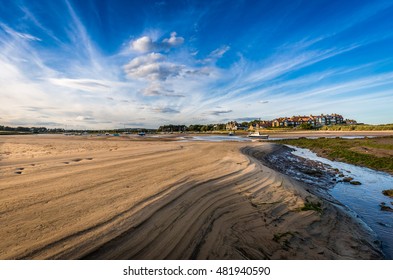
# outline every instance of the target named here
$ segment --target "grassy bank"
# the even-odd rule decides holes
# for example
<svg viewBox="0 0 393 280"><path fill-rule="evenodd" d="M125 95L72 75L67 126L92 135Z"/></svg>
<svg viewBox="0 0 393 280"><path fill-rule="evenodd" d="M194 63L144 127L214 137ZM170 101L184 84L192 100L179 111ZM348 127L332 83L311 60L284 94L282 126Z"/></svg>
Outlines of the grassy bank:
<svg viewBox="0 0 393 280"><path fill-rule="evenodd" d="M321 156L334 160L367 167L378 170L388 172L393 174L393 137L388 137L373 138L359 139L324 138L314 139L308 139L304 138L296 139L279 140L277 143L286 144L309 149Z"/></svg>
<svg viewBox="0 0 393 280"><path fill-rule="evenodd" d="M393 124L372 125L367 125L366 124L362 125L338 125L324 126L320 128L319 129L319 130L326 131L380 131L393 130Z"/></svg>

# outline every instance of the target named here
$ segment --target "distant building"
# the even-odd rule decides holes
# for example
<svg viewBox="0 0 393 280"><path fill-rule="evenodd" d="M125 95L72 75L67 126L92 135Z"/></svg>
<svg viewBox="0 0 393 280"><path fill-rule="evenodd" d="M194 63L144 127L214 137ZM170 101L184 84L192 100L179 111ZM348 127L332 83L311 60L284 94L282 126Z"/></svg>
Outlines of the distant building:
<svg viewBox="0 0 393 280"><path fill-rule="evenodd" d="M356 124L356 121L352 120L344 120L343 116L338 114L330 114L310 115L306 116L306 115L301 116L301 115L289 117L283 117L277 118L271 121L261 121L256 120L248 123L248 127L245 127L235 121L231 121L226 124L226 130L246 130L255 131L260 129L264 129L272 127L297 127L303 124L307 124L312 127L320 127L325 125L348 124Z"/></svg>
<svg viewBox="0 0 393 280"><path fill-rule="evenodd" d="M337 114L333 114L327 115L322 114L320 115L312 116L314 115L306 116L294 116L289 118L287 117L274 119L272 123L273 128L274 127L296 127L306 123L314 127L318 127L326 125L342 124L345 123L343 118L342 115Z"/></svg>
<svg viewBox="0 0 393 280"><path fill-rule="evenodd" d="M348 119L347 118L344 122L346 123L344 124L350 125L354 125L358 124L356 120Z"/></svg>
<svg viewBox="0 0 393 280"><path fill-rule="evenodd" d="M226 130L231 131L233 131L238 130L239 124L235 121L231 121L227 123L226 126Z"/></svg>
<svg viewBox="0 0 393 280"><path fill-rule="evenodd" d="M272 127L283 127L288 125L288 118L284 117L285 118L278 118L273 120L272 123Z"/></svg>
<svg viewBox="0 0 393 280"><path fill-rule="evenodd" d="M262 121L258 121L260 122L256 124L260 127L257 127L261 129L272 127L272 121L268 121L264 120Z"/></svg>

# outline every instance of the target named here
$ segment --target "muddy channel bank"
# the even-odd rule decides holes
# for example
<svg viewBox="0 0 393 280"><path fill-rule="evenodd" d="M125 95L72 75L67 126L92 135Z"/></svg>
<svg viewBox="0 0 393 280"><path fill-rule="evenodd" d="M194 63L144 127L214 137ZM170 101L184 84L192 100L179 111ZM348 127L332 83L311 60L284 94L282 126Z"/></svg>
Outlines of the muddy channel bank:
<svg viewBox="0 0 393 280"><path fill-rule="evenodd" d="M295 150L288 146L277 144L272 144L269 152L260 153L254 149L253 152L243 150L243 152L257 159L265 165L272 169L281 173L297 181L302 183L306 191L318 197L323 201L339 209L354 220L354 223L362 225L363 229L364 239L368 242L372 242L375 247L384 252L384 258L391 259L390 252L383 248L381 238L376 234L374 229L369 226L359 214L351 210L348 206L337 199L332 195L332 191L337 185L344 184L348 186L355 186L361 183L352 178L350 172L333 167L329 164L299 156L292 154Z"/></svg>

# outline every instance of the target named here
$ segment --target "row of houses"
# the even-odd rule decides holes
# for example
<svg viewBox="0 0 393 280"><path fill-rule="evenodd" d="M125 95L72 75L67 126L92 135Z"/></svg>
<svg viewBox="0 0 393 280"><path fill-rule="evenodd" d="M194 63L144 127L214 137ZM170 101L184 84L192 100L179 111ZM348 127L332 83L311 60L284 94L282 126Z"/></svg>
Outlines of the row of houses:
<svg viewBox="0 0 393 280"><path fill-rule="evenodd" d="M296 127L303 124L308 124L312 126L313 127L318 127L326 125L330 125L343 124L345 123L344 120L343 116L338 114L328 114L326 115L322 114L320 115L315 115L317 116L312 115L306 116L296 116L290 117L278 118L272 121L272 127Z"/></svg>
<svg viewBox="0 0 393 280"><path fill-rule="evenodd" d="M226 129L231 131L234 130L255 130L273 127L297 127L303 124L307 124L312 127L320 127L326 125L349 124L356 124L356 120L344 120L343 116L338 114L320 114L322 115L297 116L287 117L283 117L277 118L271 121L264 121L262 120L250 122L248 126L245 126L244 123L240 124L235 121L228 122L226 125Z"/></svg>

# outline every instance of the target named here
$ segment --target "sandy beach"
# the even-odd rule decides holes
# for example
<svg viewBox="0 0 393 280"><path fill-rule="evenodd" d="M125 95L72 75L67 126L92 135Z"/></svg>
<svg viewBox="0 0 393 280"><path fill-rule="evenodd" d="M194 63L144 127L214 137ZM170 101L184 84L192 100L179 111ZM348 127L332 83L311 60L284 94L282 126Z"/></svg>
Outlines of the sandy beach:
<svg viewBox="0 0 393 280"><path fill-rule="evenodd" d="M258 158L276 151L274 143L206 142L148 141L134 141L126 137L105 138L82 136L44 135L0 136L0 259L381 259L382 255L372 235L360 224L341 209L307 191L304 185L263 165ZM306 202L321 203L322 212L314 211L300 211Z"/></svg>

